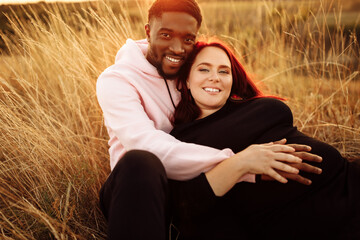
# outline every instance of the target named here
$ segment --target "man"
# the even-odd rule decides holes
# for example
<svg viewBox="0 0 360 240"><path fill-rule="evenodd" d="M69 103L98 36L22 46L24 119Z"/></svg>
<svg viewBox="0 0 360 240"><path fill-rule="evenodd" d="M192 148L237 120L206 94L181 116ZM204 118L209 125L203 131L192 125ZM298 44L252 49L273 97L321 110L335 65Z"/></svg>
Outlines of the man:
<svg viewBox="0 0 360 240"><path fill-rule="evenodd" d="M186 180L193 179L225 159L235 156L233 152L229 149L220 150L198 145L180 142L168 134L172 128L171 120L175 107L179 100L179 94L176 90L174 81L182 65L193 48L202 19L200 9L195 0L156 0L149 10L148 23L145 27L147 40L134 41L130 38L117 54L115 64L104 71L100 76L97 83L97 94L99 102L104 114L105 123L110 137L109 143L110 163L112 172L100 192L100 200L102 209L108 221L108 239L166 239L166 228L167 178L178 180ZM308 180L296 174L282 174L288 178L304 183L309 184ZM318 161L319 157L303 152L296 153L304 159ZM297 164L298 169L313 172L319 170L306 164ZM245 181L254 182L256 176L248 174L238 181ZM200 177L195 181L206 181L205 177ZM305 146L294 146L299 150L303 150Z"/></svg>

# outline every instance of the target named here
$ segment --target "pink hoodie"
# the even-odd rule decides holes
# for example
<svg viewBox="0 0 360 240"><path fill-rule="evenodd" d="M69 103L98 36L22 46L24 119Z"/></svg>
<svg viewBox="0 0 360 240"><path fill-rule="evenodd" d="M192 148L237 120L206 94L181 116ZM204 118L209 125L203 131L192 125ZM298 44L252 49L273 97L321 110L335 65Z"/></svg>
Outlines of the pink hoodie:
<svg viewBox="0 0 360 240"><path fill-rule="evenodd" d="M181 142L168 134L172 129L171 120L174 110L164 80L158 73L156 68L145 59L148 45L147 40L134 41L129 38L117 54L115 64L106 69L99 77L97 83L97 97L104 114L105 123L110 138L109 143L110 165L112 170L125 152L134 149L146 150L156 155L162 162L170 179L181 180L191 179L211 169L218 163L234 154L229 148L221 150L199 145ZM180 95L175 88L175 81L167 80L175 105L179 102ZM255 182L255 174L246 174L240 181Z"/></svg>

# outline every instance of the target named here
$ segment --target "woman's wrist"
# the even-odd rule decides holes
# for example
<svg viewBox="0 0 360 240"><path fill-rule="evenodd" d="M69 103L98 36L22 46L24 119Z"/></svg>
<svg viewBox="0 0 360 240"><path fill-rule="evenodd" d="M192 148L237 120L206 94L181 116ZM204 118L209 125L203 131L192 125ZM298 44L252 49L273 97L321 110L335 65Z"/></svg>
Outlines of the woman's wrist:
<svg viewBox="0 0 360 240"><path fill-rule="evenodd" d="M245 156L243 156L242 152L239 152L239 153L230 158L229 160L233 162L233 163L230 164L233 166L233 169L238 177L239 178L248 173L250 173L249 171L250 169L248 163L246 158L245 160Z"/></svg>
<svg viewBox="0 0 360 240"><path fill-rule="evenodd" d="M216 196L222 196L232 188L238 181L241 177L247 173L244 164L238 158L239 156L235 157L233 156L220 163L212 169L205 174L208 181L210 185Z"/></svg>

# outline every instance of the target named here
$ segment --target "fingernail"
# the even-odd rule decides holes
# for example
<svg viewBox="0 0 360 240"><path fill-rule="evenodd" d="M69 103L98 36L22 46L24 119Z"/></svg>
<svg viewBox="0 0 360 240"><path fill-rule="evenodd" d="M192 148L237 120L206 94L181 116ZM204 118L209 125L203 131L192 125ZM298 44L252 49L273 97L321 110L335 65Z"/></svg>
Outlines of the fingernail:
<svg viewBox="0 0 360 240"><path fill-rule="evenodd" d="M312 181L310 180L309 179L307 183L309 184L307 185L310 185L312 184Z"/></svg>
<svg viewBox="0 0 360 240"><path fill-rule="evenodd" d="M322 173L322 169L318 168L317 170L319 175L320 174Z"/></svg>

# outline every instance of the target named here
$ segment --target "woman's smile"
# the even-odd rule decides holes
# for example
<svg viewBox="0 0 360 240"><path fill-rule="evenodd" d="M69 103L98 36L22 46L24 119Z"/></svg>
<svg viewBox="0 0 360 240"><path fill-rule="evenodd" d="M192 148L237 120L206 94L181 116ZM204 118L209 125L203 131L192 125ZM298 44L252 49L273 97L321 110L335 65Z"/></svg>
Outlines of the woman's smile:
<svg viewBox="0 0 360 240"><path fill-rule="evenodd" d="M208 87L204 87L203 89L205 92L212 93L219 93L221 90L217 88Z"/></svg>

